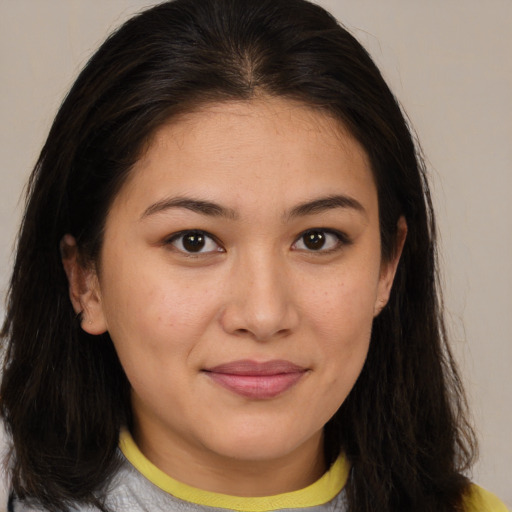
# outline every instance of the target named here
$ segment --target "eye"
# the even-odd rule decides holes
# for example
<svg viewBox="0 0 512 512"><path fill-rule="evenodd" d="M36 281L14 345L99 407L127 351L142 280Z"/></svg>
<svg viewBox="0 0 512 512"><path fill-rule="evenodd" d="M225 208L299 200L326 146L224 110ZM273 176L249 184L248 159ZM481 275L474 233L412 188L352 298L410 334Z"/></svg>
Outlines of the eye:
<svg viewBox="0 0 512 512"><path fill-rule="evenodd" d="M313 229L302 233L293 245L292 248L296 250L322 252L327 252L335 250L348 242L343 234L329 230L321 229Z"/></svg>
<svg viewBox="0 0 512 512"><path fill-rule="evenodd" d="M217 242L213 238L213 237L202 231L194 230L189 231L183 231L172 236L167 242L179 251L190 254L195 254L219 252L223 252L223 250Z"/></svg>

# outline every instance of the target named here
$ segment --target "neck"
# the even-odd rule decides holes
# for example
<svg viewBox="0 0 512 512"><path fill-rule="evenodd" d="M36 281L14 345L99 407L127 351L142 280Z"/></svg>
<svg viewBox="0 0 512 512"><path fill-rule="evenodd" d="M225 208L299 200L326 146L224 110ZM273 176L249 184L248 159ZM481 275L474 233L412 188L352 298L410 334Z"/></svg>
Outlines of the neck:
<svg viewBox="0 0 512 512"><path fill-rule="evenodd" d="M326 470L323 452L323 436L321 432L294 451L283 456L264 460L228 457L213 453L202 446L191 446L184 443L175 442L172 435L168 436L163 431L159 435L152 431L151 436L145 435L144 429L139 424L134 431L134 439L141 452L149 461L166 474L176 480L190 486L207 491L234 496L249 497L271 496L290 492L305 488L319 479Z"/></svg>

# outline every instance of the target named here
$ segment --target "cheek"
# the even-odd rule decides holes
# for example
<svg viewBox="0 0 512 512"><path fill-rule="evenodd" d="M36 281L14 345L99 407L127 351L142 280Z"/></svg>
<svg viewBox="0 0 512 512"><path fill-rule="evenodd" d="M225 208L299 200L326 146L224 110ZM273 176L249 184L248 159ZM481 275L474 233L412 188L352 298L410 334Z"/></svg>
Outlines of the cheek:
<svg viewBox="0 0 512 512"><path fill-rule="evenodd" d="M216 297L211 286L199 287L186 278L175 275L169 275L169 269L151 265L140 266L138 272L132 272L120 265L109 273L104 285L103 307L107 322L109 333L117 350L123 366L149 364L165 360L172 362L180 354L190 352L198 342L207 325L215 315L216 305Z"/></svg>
<svg viewBox="0 0 512 512"><path fill-rule="evenodd" d="M323 366L326 385L339 391L338 395L334 398L335 408L339 407L354 384L364 364L368 351L373 321L373 316L378 278L373 275L367 278L356 278L355 272L331 281L329 289L315 296L305 308L304 316L310 320L309 328L312 338L316 338L317 342L315 349Z"/></svg>
<svg viewBox="0 0 512 512"><path fill-rule="evenodd" d="M328 283L323 292L315 293L304 307L304 314L310 318L315 324L315 328L336 346L341 342L344 346L358 345L362 337L369 337L373 321L374 309L377 296L378 277L365 275L357 279L357 273L340 273L338 278L331 276Z"/></svg>

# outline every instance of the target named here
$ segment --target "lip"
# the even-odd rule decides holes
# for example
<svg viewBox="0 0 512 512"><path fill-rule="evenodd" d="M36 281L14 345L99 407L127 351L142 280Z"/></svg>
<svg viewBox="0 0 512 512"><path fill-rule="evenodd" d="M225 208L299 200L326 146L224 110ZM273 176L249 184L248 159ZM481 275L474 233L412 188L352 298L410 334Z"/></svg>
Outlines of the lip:
<svg viewBox="0 0 512 512"><path fill-rule="evenodd" d="M258 362L250 360L240 360L222 364L202 370L206 375L216 383L234 393L244 397L256 400L270 399L279 396L299 382L308 369L284 360L274 360L263 362Z"/></svg>

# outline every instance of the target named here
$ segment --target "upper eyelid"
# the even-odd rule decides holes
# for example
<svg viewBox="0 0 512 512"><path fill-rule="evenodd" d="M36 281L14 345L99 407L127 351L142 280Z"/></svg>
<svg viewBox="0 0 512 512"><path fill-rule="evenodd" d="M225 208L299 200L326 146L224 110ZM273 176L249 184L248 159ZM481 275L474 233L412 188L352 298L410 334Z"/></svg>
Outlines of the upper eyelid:
<svg viewBox="0 0 512 512"><path fill-rule="evenodd" d="M225 250L223 245L216 236L206 231L199 229L187 229L172 234L164 239L163 244L170 244L180 238L188 234L193 233L197 233L203 235L208 238L214 241L215 244L224 250ZM197 254L197 255L201 254L200 252L196 253L190 253L177 249L177 250L186 254Z"/></svg>
<svg viewBox="0 0 512 512"><path fill-rule="evenodd" d="M352 240L344 233L338 230L330 228L311 228L301 232L295 239L292 245L291 249L294 249L298 251L318 256L323 255L331 254L342 249L344 247L351 244ZM332 235L336 237L337 241L336 246L328 249L324 249L322 248L317 250L309 249L297 248L295 247L300 241L302 237L311 232L320 232Z"/></svg>
<svg viewBox="0 0 512 512"><path fill-rule="evenodd" d="M342 242L349 243L350 239L347 234L339 230L331 228L309 228L299 233L295 239L295 242L308 233L313 232L319 232L331 234L338 237Z"/></svg>
<svg viewBox="0 0 512 512"><path fill-rule="evenodd" d="M210 238L220 245L220 243L216 237L212 234L204 230L198 229L186 229L174 233L170 235L165 239L167 242L172 241L183 236L187 234L194 233L202 234L203 235L209 238Z"/></svg>

